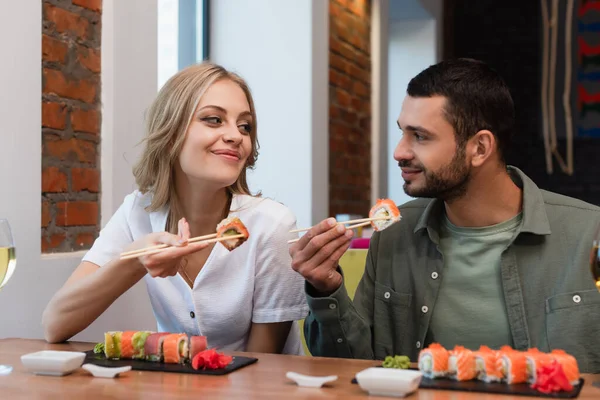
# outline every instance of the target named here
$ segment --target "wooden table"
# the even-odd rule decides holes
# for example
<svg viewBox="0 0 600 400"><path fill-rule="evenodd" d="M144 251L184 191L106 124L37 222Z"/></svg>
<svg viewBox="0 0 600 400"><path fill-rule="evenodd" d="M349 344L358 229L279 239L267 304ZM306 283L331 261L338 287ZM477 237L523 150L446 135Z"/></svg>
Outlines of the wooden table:
<svg viewBox="0 0 600 400"><path fill-rule="evenodd" d="M257 363L224 376L215 376L139 371L131 371L115 379L94 378L82 369L64 377L37 376L26 371L20 362L20 356L27 353L43 350L87 351L93 348L93 344L87 343L48 344L41 340L3 339L0 343L0 364L10 364L15 368L10 375L0 377L0 399L56 399L69 398L89 400L94 399L151 399L166 398L283 399L288 400L300 398L384 399L380 397L370 397L355 384L351 384L351 380L358 371L379 364L373 361L245 353L239 355L253 356L259 359ZM527 398L522 396L504 396L479 393L419 389L410 399L417 400L465 400L470 399L493 400L521 400ZM311 375L338 375L339 379L328 387L319 389L301 388L287 379L284 374L290 370ZM600 390L590 384L594 381L600 382L600 375L585 375L586 382L579 397L582 400L600 399Z"/></svg>

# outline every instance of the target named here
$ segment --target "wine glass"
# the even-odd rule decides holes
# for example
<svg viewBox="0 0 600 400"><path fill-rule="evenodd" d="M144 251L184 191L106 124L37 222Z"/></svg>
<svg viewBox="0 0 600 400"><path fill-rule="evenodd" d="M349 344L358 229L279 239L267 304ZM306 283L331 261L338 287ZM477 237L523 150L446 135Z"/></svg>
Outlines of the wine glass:
<svg viewBox="0 0 600 400"><path fill-rule="evenodd" d="M16 255L14 242L13 240L9 223L6 219L0 219L0 290L10 279L14 272L16 265ZM0 364L0 375L8 375L12 370L12 366Z"/></svg>
<svg viewBox="0 0 600 400"><path fill-rule="evenodd" d="M593 239L592 247L590 255L590 267L591 273L595 283L597 289L600 291L600 223L596 229L595 235Z"/></svg>

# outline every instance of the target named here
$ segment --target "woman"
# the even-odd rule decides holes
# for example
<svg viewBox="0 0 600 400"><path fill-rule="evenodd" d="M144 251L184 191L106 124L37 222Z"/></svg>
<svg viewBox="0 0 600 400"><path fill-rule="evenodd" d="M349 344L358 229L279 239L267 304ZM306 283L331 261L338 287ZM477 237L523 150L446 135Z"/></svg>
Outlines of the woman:
<svg viewBox="0 0 600 400"><path fill-rule="evenodd" d="M139 189L127 196L73 274L52 299L43 314L45 337L50 342L64 341L86 328L121 295L141 279L145 280L159 331L178 332L207 336L209 346L227 350L303 354L299 332L294 322L305 317L307 308L303 292L303 279L290 268L291 261L287 246L289 231L295 227L295 218L288 208L274 201L251 196L248 188L246 171L254 166L258 153L255 109L249 88L240 77L216 65L206 63L189 67L172 77L163 87L148 112L147 135L141 160L133 169ZM214 233L218 223L228 216L238 216L249 231L249 240L230 252L222 244L188 243L188 238ZM129 260L119 260L120 252L142 248L164 243L175 247L162 252Z"/></svg>

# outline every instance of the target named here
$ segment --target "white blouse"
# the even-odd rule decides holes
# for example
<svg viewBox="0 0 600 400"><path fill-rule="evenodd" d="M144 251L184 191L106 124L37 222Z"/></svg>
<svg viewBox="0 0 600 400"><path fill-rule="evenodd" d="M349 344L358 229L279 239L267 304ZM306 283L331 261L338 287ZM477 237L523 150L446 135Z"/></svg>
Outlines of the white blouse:
<svg viewBox="0 0 600 400"><path fill-rule="evenodd" d="M304 279L292 270L287 241L292 235L288 232L296 227L296 218L287 207L273 200L234 194L229 215L239 217L249 231L249 239L231 252L217 242L191 288L180 275L164 278L153 278L148 274L144 277L159 331L164 332L185 332L190 334L207 336L209 346L231 351L245 351L252 322L257 323L268 323L294 321L284 349L285 354L304 354L297 322L306 316L308 309L304 293ZM150 233L165 231L168 207L149 213L144 209L150 204L151 195L135 191L126 197L123 203L101 231L99 236L83 259L101 267L119 256L128 244Z"/></svg>

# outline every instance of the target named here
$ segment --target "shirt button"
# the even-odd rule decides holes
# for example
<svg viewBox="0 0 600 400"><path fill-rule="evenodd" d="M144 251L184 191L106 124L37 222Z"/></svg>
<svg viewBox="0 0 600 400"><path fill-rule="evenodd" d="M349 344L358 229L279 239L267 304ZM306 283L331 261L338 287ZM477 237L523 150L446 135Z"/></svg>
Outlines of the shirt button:
<svg viewBox="0 0 600 400"><path fill-rule="evenodd" d="M192 310L190 313L190 317L193 318L195 318L195 314Z"/></svg>
<svg viewBox="0 0 600 400"><path fill-rule="evenodd" d="M391 295L390 292L386 292L385 291L384 296L385 299L389 299Z"/></svg>
<svg viewBox="0 0 600 400"><path fill-rule="evenodd" d="M435 280L436 279L438 278L438 273L436 272L432 272L431 277L431 278Z"/></svg>
<svg viewBox="0 0 600 400"><path fill-rule="evenodd" d="M426 306L422 306L422 307L421 309L423 313L427 313L428 311L428 307Z"/></svg>
<svg viewBox="0 0 600 400"><path fill-rule="evenodd" d="M337 341L337 343L342 343L343 341L343 339L342 338L338 338Z"/></svg>
<svg viewBox="0 0 600 400"><path fill-rule="evenodd" d="M580 303L581 301L581 297L578 295L574 295L573 297L573 301L576 303Z"/></svg>
<svg viewBox="0 0 600 400"><path fill-rule="evenodd" d="M421 347L421 343L422 342L418 341L416 343L416 348L420 348Z"/></svg>
<svg viewBox="0 0 600 400"><path fill-rule="evenodd" d="M329 306L329 308L333 310L337 308L336 304L334 303L330 303Z"/></svg>

